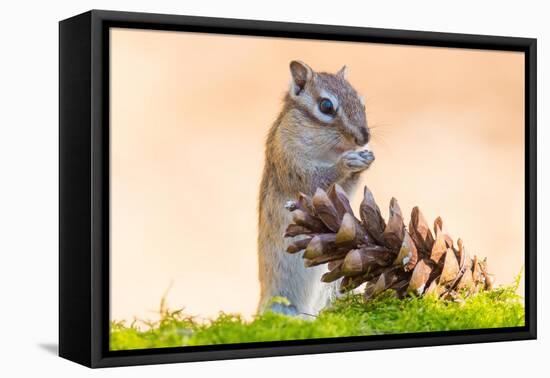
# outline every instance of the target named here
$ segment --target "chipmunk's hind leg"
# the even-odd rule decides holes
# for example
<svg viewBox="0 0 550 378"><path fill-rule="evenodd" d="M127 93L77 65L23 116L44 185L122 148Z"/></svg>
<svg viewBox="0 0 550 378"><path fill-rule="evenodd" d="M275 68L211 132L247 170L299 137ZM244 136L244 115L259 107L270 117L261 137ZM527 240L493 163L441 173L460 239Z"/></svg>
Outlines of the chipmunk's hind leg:
<svg viewBox="0 0 550 378"><path fill-rule="evenodd" d="M299 313L297 309L294 305L290 304L289 305L281 303L275 302L277 303L272 303L269 309L270 311L281 314L289 316L295 316L299 315Z"/></svg>

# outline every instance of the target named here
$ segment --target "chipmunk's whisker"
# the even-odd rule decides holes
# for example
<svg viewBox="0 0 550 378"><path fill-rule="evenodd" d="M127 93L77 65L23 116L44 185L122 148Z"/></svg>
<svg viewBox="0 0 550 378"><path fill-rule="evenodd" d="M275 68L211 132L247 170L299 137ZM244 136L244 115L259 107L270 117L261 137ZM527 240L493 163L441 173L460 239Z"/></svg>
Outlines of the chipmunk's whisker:
<svg viewBox="0 0 550 378"><path fill-rule="evenodd" d="M385 136L391 134L393 130L389 128L388 129L389 124L376 124L369 127L372 137Z"/></svg>
<svg viewBox="0 0 550 378"><path fill-rule="evenodd" d="M391 126L391 124L385 123L380 123L370 124L370 122L368 126L370 130L371 129L377 129L386 128L390 126Z"/></svg>
<svg viewBox="0 0 550 378"><path fill-rule="evenodd" d="M385 139L383 135L378 134L374 135L373 133L371 140L371 142L375 147L378 146L382 147L386 150L390 150L391 149L390 145Z"/></svg>

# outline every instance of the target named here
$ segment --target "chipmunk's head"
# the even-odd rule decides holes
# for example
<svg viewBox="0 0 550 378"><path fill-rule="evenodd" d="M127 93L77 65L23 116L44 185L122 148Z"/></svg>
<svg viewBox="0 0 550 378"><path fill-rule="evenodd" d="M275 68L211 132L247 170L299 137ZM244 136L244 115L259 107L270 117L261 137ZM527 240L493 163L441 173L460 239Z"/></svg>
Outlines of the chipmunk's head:
<svg viewBox="0 0 550 378"><path fill-rule="evenodd" d="M303 128L306 134L308 141L323 149L329 148L338 152L355 148L367 144L370 138L370 134L366 120L364 100L349 83L346 79L347 71L346 65L335 74L314 71L305 63L298 61L290 62L291 82L287 99L297 126Z"/></svg>

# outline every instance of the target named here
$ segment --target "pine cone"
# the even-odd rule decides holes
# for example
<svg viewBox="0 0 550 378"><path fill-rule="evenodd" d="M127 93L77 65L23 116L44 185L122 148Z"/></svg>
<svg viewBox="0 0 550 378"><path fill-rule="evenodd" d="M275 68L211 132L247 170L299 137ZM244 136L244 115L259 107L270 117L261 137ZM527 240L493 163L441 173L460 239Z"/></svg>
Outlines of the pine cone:
<svg viewBox="0 0 550 378"><path fill-rule="evenodd" d="M388 289L393 289L398 296L413 295L420 296L432 293L442 298L449 299L455 298L459 292L469 295L482 290L491 289L494 281L493 276L488 273L486 260L480 261L475 255L472 259L459 238L455 247L453 240L443 229L443 220L439 217L434 221L433 234L418 206L413 209L408 229L405 224L397 199L391 198L389 218L386 224L369 188L365 187L363 200L359 210L360 220L355 216L345 192L339 185L332 185L327 192L318 188L312 198L300 192L297 201L289 201L285 206L293 214L293 221L286 230L285 237L295 237L288 246L287 253L302 252L306 267L328 264L328 272L322 276L322 282L332 282L341 278L340 292L354 289L365 283L365 299L370 299Z"/></svg>

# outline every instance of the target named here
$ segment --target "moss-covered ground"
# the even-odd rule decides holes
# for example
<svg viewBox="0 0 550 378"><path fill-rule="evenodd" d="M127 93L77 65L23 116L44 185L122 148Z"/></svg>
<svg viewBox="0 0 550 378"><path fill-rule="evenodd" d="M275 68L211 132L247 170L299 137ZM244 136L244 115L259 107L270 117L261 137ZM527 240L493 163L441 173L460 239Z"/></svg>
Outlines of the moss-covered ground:
<svg viewBox="0 0 550 378"><path fill-rule="evenodd" d="M163 300L161 304L161 319L156 322L149 322L146 328L138 327L138 321L131 324L119 321L111 321L110 350L117 350L238 343L305 339L406 333L474 329L524 326L524 308L522 298L516 294L517 284L507 287L502 287L457 301L446 301L431 297L396 299L391 292L365 303L360 294L350 294L339 299L316 317L310 320L267 312L250 320L243 319L240 315L220 313L218 317L208 322L198 322L181 311L169 311Z"/></svg>

